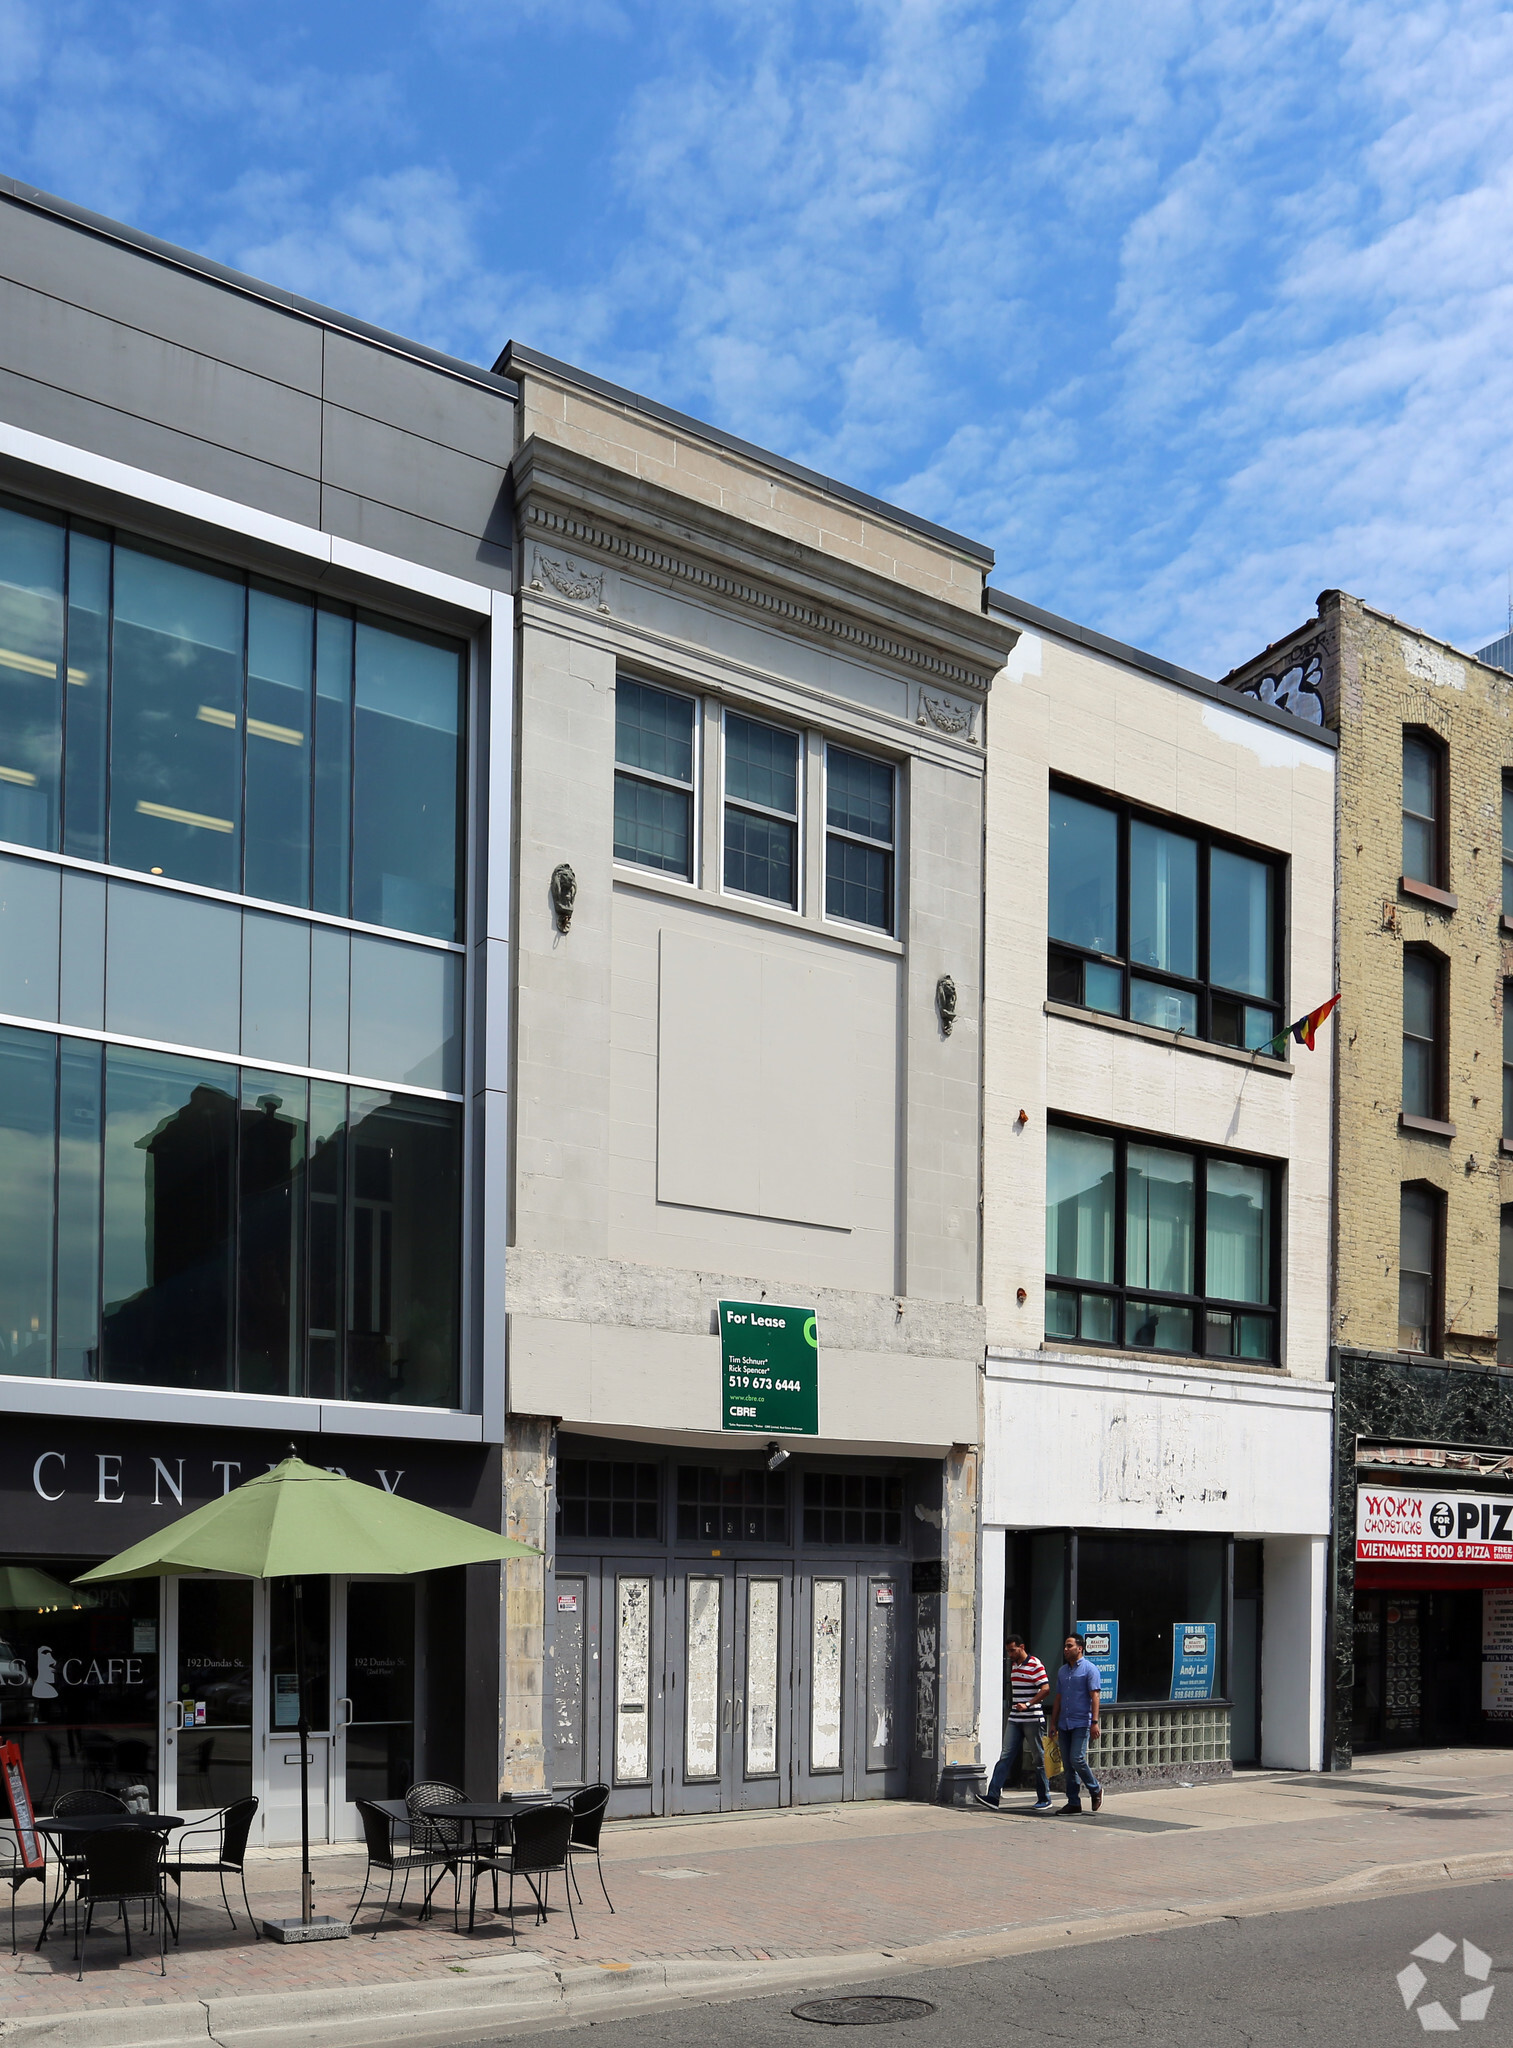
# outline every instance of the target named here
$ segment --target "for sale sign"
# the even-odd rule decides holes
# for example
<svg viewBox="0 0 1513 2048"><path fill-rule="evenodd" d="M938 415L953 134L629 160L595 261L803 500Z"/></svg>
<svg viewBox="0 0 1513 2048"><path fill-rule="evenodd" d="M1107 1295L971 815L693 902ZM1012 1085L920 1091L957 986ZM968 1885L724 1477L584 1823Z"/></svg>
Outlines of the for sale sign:
<svg viewBox="0 0 1513 2048"><path fill-rule="evenodd" d="M1513 1566L1513 1496L1436 1492L1360 1485L1357 1494L1356 1560L1360 1561Z"/></svg>

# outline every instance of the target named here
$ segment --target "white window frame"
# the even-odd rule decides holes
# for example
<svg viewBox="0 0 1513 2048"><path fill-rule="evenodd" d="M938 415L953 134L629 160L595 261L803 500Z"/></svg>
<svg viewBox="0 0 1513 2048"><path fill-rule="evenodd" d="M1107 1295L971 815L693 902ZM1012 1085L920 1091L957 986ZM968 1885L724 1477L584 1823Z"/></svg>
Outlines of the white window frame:
<svg viewBox="0 0 1513 2048"><path fill-rule="evenodd" d="M824 863L820 880L822 921L845 930L870 933L875 937L897 940L899 919L900 811L901 784L898 763L859 745L835 740L825 734L821 822L821 843L824 850ZM892 780L892 835L887 849L891 860L891 881L888 926L882 928L831 913L828 907L828 842L833 830L840 838L881 849L882 842L832 828L828 820L828 780L832 746L877 763L889 769Z"/></svg>
<svg viewBox="0 0 1513 2048"><path fill-rule="evenodd" d="M720 726L719 839L720 893L737 902L764 905L769 909L801 918L805 913L807 882L806 839L808 780L806 770L807 728L801 724L791 724L736 705L722 705ZM729 715L793 737L796 744L796 810L791 819L784 814L728 797L726 789L727 732ZM795 872L793 901L789 903L733 888L726 881L724 820L728 803L794 826L795 837Z"/></svg>

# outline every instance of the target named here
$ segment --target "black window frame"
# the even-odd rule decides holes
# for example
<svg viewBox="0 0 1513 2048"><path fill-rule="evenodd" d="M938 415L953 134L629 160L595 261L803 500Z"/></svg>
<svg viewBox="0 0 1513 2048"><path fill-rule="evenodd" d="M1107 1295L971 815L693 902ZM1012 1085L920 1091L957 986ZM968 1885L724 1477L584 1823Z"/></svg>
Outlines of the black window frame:
<svg viewBox="0 0 1513 2048"><path fill-rule="evenodd" d="M1408 961L1424 961L1430 966L1434 977L1434 1011L1431 1068L1433 1093L1430 1108L1409 1110L1405 1090L1402 1090L1401 1112L1404 1117L1442 1123L1447 1117L1448 1075L1448 959L1439 949L1428 944L1415 942L1403 947L1403 1014L1402 1037L1405 1056L1410 1037L1420 1044L1424 1042L1419 1033L1409 1033L1406 1006Z"/></svg>
<svg viewBox="0 0 1513 2048"><path fill-rule="evenodd" d="M1497 1364L1513 1368L1513 1204L1505 1204L1500 1207L1499 1226L1499 1271L1498 1294L1499 1299Z"/></svg>
<svg viewBox="0 0 1513 2048"><path fill-rule="evenodd" d="M1047 1135L1058 1128L1114 1141L1113 1281L1101 1282L1045 1273L1045 1291L1077 1295L1077 1335L1052 1332L1047 1315L1044 1342L1049 1347L1063 1344L1155 1358L1196 1356L1218 1361L1279 1369L1283 1366L1281 1335L1283 1266L1281 1216L1284 1162L1223 1148L1193 1144L1166 1136L1055 1114L1047 1117ZM1194 1164L1194 1292L1188 1296L1125 1281L1127 1226L1127 1153L1131 1143L1191 1157ZM1215 1162L1262 1169L1269 1176L1269 1300L1264 1303L1238 1302L1206 1293L1208 1167ZM1127 1305L1133 1299L1192 1311L1195 1347L1189 1353L1130 1343L1126 1333ZM1241 1314L1268 1319L1273 1336L1267 1358L1209 1348L1209 1315L1230 1315L1233 1331ZM1113 1340L1082 1336L1084 1295L1113 1302Z"/></svg>
<svg viewBox="0 0 1513 2048"><path fill-rule="evenodd" d="M674 1495L675 1542L684 1543L788 1544L790 1499L787 1471L770 1472L765 1465L696 1464L679 1461L671 1474Z"/></svg>
<svg viewBox="0 0 1513 2048"><path fill-rule="evenodd" d="M1429 1273L1429 1311L1425 1347L1422 1352L1403 1346L1400 1341L1395 1348L1401 1356L1435 1358L1443 1355L1444 1328L1446 1199L1444 1191L1431 1182L1420 1179L1401 1183L1400 1189L1400 1217L1398 1263L1399 1295L1398 1334L1400 1340L1403 1327L1401 1311L1401 1282L1404 1271L1419 1272L1418 1268L1404 1268L1402 1260L1402 1220L1403 1198L1411 1193L1428 1197L1432 1213L1433 1265Z"/></svg>
<svg viewBox="0 0 1513 2048"><path fill-rule="evenodd" d="M616 688L613 787L622 783L672 791L688 799L687 865L683 871L624 852L616 842L612 848L614 863L694 884L698 867L700 760L702 728L702 701L696 692L674 688L665 682L627 671L616 674ZM624 684L686 703L690 708L690 775L686 781L637 765L623 764L619 758L619 725L620 689Z"/></svg>
<svg viewBox="0 0 1513 2048"><path fill-rule="evenodd" d="M1401 861L1400 881L1443 891L1447 889L1448 857L1447 837L1448 805L1448 761L1446 744L1442 737L1431 729L1415 725L1405 725L1402 729L1402 757L1400 765L1400 811L1404 826L1411 817L1415 822L1430 824L1433 874L1426 876L1409 875L1405 857ZM1421 745L1432 764L1433 790L1436 809L1432 815L1409 811L1406 801L1406 757L1409 745ZM1405 855L1407 847L1400 847L1400 855Z"/></svg>
<svg viewBox="0 0 1513 2048"><path fill-rule="evenodd" d="M827 738L824 743L825 839L824 914L827 920L895 936L897 921L899 777L897 763L851 745L844 746ZM890 778L889 838L885 840L835 824L830 814L830 787L832 755L841 754L886 770ZM852 918L833 906L831 890L830 851L832 844L853 844L883 855L885 862L885 916L881 924Z"/></svg>
<svg viewBox="0 0 1513 2048"><path fill-rule="evenodd" d="M1287 988L1286 919L1287 856L1188 820L1134 803L1058 774L1050 779L1049 789L1114 814L1117 827L1117 890L1118 954L1100 953L1048 935L1047 998L1097 1015L1114 1015L1132 1022L1132 986L1136 978L1194 996L1198 1022L1194 1038L1267 1057L1264 1048L1245 1045L1245 1008L1268 1010L1273 1023L1268 1040L1284 1030ZM1130 827L1137 822L1179 834L1197 844L1197 975L1186 978L1133 960L1130 953ZM1215 849L1267 865L1273 877L1270 938L1276 997L1267 999L1224 988L1210 980L1210 866ZM1090 964L1116 971L1120 977L1120 1007L1117 1012L1086 1002L1086 969ZM1213 1028L1215 1001L1234 1006L1239 1015L1238 1035L1217 1037Z"/></svg>
<svg viewBox="0 0 1513 2048"><path fill-rule="evenodd" d="M558 1459L555 1482L555 1533L558 1540L662 1543L663 1535L664 1471L662 1458L612 1458L588 1455Z"/></svg>

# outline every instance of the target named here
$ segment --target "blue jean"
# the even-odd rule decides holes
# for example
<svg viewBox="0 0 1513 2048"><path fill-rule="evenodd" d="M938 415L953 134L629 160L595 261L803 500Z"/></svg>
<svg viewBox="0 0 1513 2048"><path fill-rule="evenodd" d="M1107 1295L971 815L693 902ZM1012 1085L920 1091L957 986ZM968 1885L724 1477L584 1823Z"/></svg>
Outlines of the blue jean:
<svg viewBox="0 0 1513 2048"><path fill-rule="evenodd" d="M1081 1788L1084 1784L1090 1792L1099 1791L1099 1785L1087 1761L1090 1728L1085 1725L1077 1728L1062 1727L1059 1731L1059 1739L1065 1770L1065 1785L1068 1804L1075 1809L1081 1809Z"/></svg>
<svg viewBox="0 0 1513 2048"><path fill-rule="evenodd" d="M1041 1803L1048 1803L1050 1796L1049 1786L1044 1767L1042 1726L1011 1722L1006 1725L1004 1750L991 1775L986 1796L993 1801L999 1800L1007 1780L1013 1773L1023 1750L1029 1767L1035 1774L1037 1798Z"/></svg>

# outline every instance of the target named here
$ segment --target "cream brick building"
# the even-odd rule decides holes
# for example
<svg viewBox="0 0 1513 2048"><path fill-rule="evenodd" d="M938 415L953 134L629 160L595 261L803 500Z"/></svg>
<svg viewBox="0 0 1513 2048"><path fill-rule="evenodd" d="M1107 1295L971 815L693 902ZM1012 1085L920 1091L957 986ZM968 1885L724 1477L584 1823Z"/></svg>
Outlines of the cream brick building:
<svg viewBox="0 0 1513 2048"><path fill-rule="evenodd" d="M1513 1443L1513 1407L1503 1366L1513 1363L1513 1323L1498 1311L1513 1278L1502 1252L1513 1195L1513 1110L1506 996L1513 967L1505 833L1513 758L1513 678L1342 591L1323 592L1314 618L1225 679L1252 700L1302 707L1339 734L1337 930L1336 1167L1331 1328L1338 1385L1331 1758L1344 1767L1356 1749L1500 1738L1502 1721L1483 1712L1482 1645L1497 1646L1513 1551L1420 1542L1405 1526L1387 1550L1356 1514L1373 1486L1401 1492L1421 1521L1442 1497L1456 1523L1491 1493L1488 1523L1507 1482L1497 1470Z"/></svg>
<svg viewBox="0 0 1513 2048"><path fill-rule="evenodd" d="M992 591L989 605L1021 632L990 705L986 900L982 1735L991 1759L1003 1700L1002 1634L1017 1629L1049 1666L1074 1621L1105 1664L1104 1737L1093 1768L1114 1781L1224 1774L1235 1760L1317 1768L1323 1716L1331 1390L1327 1346L1331 1070L1328 1049L1276 1058L1256 1047L1331 992L1335 750L1332 733Z"/></svg>

